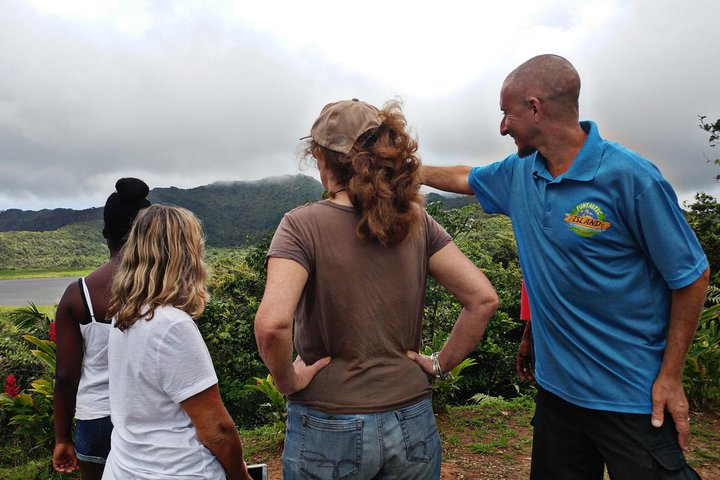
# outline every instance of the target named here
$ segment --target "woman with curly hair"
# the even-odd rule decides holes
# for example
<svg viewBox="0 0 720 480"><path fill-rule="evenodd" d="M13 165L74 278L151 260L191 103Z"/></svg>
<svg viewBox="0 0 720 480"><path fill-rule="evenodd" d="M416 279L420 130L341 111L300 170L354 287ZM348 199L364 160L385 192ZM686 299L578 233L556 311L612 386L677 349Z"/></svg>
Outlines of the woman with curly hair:
<svg viewBox="0 0 720 480"><path fill-rule="evenodd" d="M203 259L204 242L200 223L190 211L170 205L152 205L138 215L123 251L122 260L114 278L108 314L114 318L109 340L110 407L114 428L111 440L111 449L102 479L229 479L250 480L242 455L242 446L236 427L222 403L218 387L218 381L208 350L194 321L204 310L208 297L206 289L206 271Z"/></svg>
<svg viewBox="0 0 720 480"><path fill-rule="evenodd" d="M283 460L283 478L424 479L440 478L441 450L431 404L431 388L426 374L443 376L462 361L482 337L488 321L497 307L498 297L486 277L456 247L447 233L423 210L416 141L407 133L405 119L397 102L389 102L382 110L355 99L327 104L314 124L305 149L306 158L315 161L329 198L288 212L279 225L269 251L266 289L255 320L255 331L260 353L281 392L289 395L287 427ZM431 274L461 302L464 307L444 348L432 356L418 355L427 275Z"/></svg>

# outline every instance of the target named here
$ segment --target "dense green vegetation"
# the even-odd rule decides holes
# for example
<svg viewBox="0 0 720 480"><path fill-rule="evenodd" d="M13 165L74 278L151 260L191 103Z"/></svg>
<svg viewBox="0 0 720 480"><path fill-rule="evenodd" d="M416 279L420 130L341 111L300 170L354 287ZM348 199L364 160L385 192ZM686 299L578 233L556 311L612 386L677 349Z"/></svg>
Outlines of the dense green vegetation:
<svg viewBox="0 0 720 480"><path fill-rule="evenodd" d="M701 244L710 264L710 268L713 275L712 283L717 286L720 286L720 205L715 198L705 193L701 192L695 195L693 204L685 205L688 210L687 217L689 223L695 232Z"/></svg>
<svg viewBox="0 0 720 480"><path fill-rule="evenodd" d="M66 226L54 231L42 232L21 231L15 232L0 232L0 268L8 272L23 270L77 270L94 268L106 262L108 257L108 251L101 233L101 229L91 224L74 224Z"/></svg>

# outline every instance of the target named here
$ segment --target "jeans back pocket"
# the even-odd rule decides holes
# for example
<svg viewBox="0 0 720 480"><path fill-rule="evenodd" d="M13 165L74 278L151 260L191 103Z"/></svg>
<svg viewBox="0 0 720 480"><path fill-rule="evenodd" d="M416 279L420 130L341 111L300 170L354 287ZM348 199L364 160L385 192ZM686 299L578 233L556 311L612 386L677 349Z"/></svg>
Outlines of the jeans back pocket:
<svg viewBox="0 0 720 480"><path fill-rule="evenodd" d="M401 428L408 461L428 463L439 453L440 444L433 413L431 401L427 400L406 408L396 411L396 416Z"/></svg>
<svg viewBox="0 0 720 480"><path fill-rule="evenodd" d="M314 417L310 415L302 415L302 436L300 452L300 469L309 479L331 479L335 480L348 479L359 472L362 458L363 440L362 432L363 426L363 421L359 419L326 419Z"/></svg>

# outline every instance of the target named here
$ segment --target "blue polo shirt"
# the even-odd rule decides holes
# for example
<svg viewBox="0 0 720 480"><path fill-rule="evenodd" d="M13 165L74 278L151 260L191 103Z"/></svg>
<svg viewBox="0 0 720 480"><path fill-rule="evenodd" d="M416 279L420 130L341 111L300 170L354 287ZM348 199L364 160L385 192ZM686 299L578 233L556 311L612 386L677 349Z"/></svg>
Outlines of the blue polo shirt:
<svg viewBox="0 0 720 480"><path fill-rule="evenodd" d="M544 158L538 152L521 159L516 153L500 162L472 169L468 181L485 212L506 214L511 218L531 307L536 360L535 379L541 387L574 404L587 408L632 413L651 413L651 388L660 368L666 341L672 290L687 286L697 279L709 265L694 233L688 225L672 188L654 165L621 145L601 138L594 122L580 122L588 136L581 150L568 171L555 178L550 175Z"/></svg>

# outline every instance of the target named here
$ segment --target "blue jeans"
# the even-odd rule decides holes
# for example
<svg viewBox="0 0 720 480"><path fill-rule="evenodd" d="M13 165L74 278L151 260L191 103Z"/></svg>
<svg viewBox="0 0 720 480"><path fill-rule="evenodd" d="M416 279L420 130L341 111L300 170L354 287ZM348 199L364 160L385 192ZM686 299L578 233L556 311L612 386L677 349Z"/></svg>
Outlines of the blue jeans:
<svg viewBox="0 0 720 480"><path fill-rule="evenodd" d="M110 438L113 427L109 416L91 420L76 420L75 429L75 450L77 458L82 461L101 464L105 464L110 450Z"/></svg>
<svg viewBox="0 0 720 480"><path fill-rule="evenodd" d="M282 459L284 480L308 479L319 480L327 479L338 480L347 479L358 480L362 479L431 480L440 478L441 456L441 447L430 398L413 405L396 410L369 414L330 414L292 403L288 403L288 412L285 445Z"/></svg>

